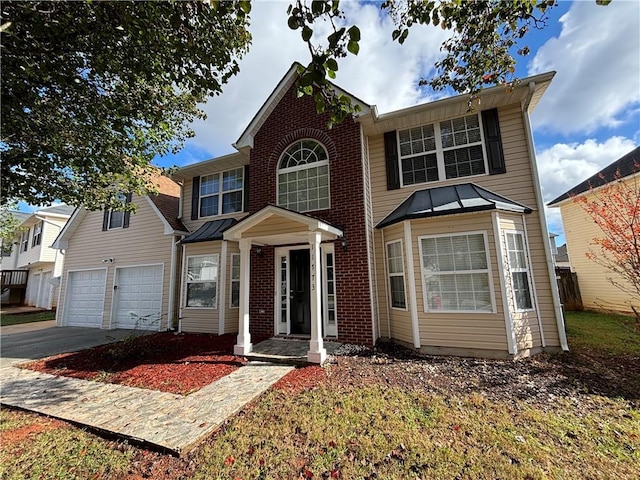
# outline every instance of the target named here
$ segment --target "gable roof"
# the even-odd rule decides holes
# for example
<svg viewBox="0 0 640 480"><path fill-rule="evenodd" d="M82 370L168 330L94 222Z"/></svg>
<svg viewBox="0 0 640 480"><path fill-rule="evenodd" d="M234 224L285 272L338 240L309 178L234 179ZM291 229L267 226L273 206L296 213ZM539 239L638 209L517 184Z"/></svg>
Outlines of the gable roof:
<svg viewBox="0 0 640 480"><path fill-rule="evenodd" d="M182 244L210 241L223 240L223 235L226 230L238 223L237 219L231 218L221 219L205 222L198 230L184 238L181 242Z"/></svg>
<svg viewBox="0 0 640 480"><path fill-rule="evenodd" d="M175 182L167 177L158 174L153 176L150 181L157 187L158 193L154 195L149 195L144 197L152 209L164 225L164 235L185 234L189 231L178 218L180 199L180 186ZM52 248L63 249L67 248L68 240L75 232L88 211L82 206L76 208L67 222L52 244Z"/></svg>
<svg viewBox="0 0 640 480"><path fill-rule="evenodd" d="M297 69L303 65L295 61L269 96L265 102L242 133L239 138L233 145L236 149L249 148L253 148L253 138L291 86L296 80L298 76ZM346 95L350 97L354 103L360 105L361 109L360 115L366 114L370 111L371 106L345 90L330 82L331 86L336 93Z"/></svg>
<svg viewBox="0 0 640 480"><path fill-rule="evenodd" d="M375 226L379 229L405 220L431 217L496 209L520 213L531 213L532 209L477 185L472 183L454 185L431 188L413 192L408 198L386 217Z"/></svg>
<svg viewBox="0 0 640 480"><path fill-rule="evenodd" d="M70 216L73 212L75 208L71 206L64 204L55 205L36 210L34 213L42 214L47 215L55 215Z"/></svg>
<svg viewBox="0 0 640 480"><path fill-rule="evenodd" d="M640 145L619 159L610 164L600 171L556 198L547 204L550 206L554 206L562 201L585 192L593 188L597 188L614 180L618 171L619 171L622 178L630 176L639 170L634 166L640 163Z"/></svg>

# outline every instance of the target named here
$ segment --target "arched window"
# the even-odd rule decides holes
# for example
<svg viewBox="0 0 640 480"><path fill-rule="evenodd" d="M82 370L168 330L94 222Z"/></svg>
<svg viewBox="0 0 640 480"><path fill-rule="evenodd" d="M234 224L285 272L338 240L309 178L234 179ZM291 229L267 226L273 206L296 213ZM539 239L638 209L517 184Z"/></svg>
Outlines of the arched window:
<svg viewBox="0 0 640 480"><path fill-rule="evenodd" d="M304 139L295 142L287 148L280 159L278 171L278 205L299 212L312 211L330 208L329 183L329 162L327 153L323 145L314 140Z"/></svg>

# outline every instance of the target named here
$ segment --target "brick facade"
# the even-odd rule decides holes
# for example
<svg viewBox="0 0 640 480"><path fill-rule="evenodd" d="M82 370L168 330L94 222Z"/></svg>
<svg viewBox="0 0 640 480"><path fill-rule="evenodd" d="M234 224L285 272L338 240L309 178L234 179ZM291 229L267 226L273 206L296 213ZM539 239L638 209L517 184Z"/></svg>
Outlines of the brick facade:
<svg viewBox="0 0 640 480"><path fill-rule="evenodd" d="M350 119L330 129L326 128L328 115L317 115L314 101L308 95L297 99L292 86L268 117L255 136L250 156L251 169L249 210L252 214L269 204L277 204L276 192L278 162L282 153L292 142L304 138L312 138L322 143L326 148L329 158L331 208L307 213L343 230L348 243L348 251L344 250L339 241L335 241L335 251L338 335L339 341L371 345L373 341L371 299L367 253L360 125ZM250 332L257 337L274 335L274 248L264 246L261 258L252 251L251 262L250 307Z"/></svg>

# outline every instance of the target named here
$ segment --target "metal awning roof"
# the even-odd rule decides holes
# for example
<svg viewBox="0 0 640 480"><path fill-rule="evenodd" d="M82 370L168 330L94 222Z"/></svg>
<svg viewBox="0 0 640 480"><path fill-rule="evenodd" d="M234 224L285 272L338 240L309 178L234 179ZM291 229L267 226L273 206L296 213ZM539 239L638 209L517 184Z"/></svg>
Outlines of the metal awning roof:
<svg viewBox="0 0 640 480"><path fill-rule="evenodd" d="M220 219L206 222L197 230L183 239L182 244L210 241L223 240L223 233L238 222L235 218L228 218L226 219Z"/></svg>
<svg viewBox="0 0 640 480"><path fill-rule="evenodd" d="M415 192L385 218L377 224L375 228L383 228L408 219L414 219L495 209L520 213L531 213L532 209L488 190L473 183L460 184L426 189Z"/></svg>

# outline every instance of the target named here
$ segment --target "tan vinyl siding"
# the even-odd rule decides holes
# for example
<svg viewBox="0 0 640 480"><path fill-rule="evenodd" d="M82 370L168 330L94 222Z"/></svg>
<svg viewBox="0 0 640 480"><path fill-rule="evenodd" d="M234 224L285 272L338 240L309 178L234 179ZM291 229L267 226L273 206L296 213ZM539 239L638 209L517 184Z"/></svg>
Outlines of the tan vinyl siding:
<svg viewBox="0 0 640 480"><path fill-rule="evenodd" d="M387 190L383 134L369 137L374 223L377 223L390 213L414 191L440 186L469 182L472 182L532 208L536 208L535 194L522 114L518 104L505 107L501 107L498 111L507 172L505 174L476 176L415 185L394 190Z"/></svg>
<svg viewBox="0 0 640 480"><path fill-rule="evenodd" d="M192 232L196 230L206 222L217 219L228 218L239 219L247 215L243 212L237 212L233 214L229 214L217 216L199 218L196 220L192 220L191 217L193 190L193 177L184 180L182 200L182 220L184 225ZM248 164L248 159L239 155L228 158L221 159L215 162L215 167L205 173L201 173L201 175L208 175L241 167Z"/></svg>
<svg viewBox="0 0 640 480"><path fill-rule="evenodd" d="M514 330L516 338L516 343L518 350L528 349L542 345L535 301L535 295L532 299L534 311L516 311L513 298L509 298L509 303L514 326ZM501 237L505 269L508 265L508 261L504 233L506 231L516 231L524 234L525 230L524 223L522 216L501 212L499 218L499 223L502 239ZM529 272L532 279L531 292L538 285L534 276L534 270L529 263ZM533 243L529 238L524 238L530 251ZM548 314L553 315L553 304L551 304L551 310ZM506 280L508 286L510 281L507 275Z"/></svg>
<svg viewBox="0 0 640 480"><path fill-rule="evenodd" d="M377 232L377 241L380 242L376 251L376 264L378 267L378 297L382 303L380 309L385 312L385 321L388 311L388 322L381 322L382 334L387 335L390 328L391 338L396 339L413 345L413 336L411 316L409 308L409 297L408 292L411 287L407 280L406 247L404 240L404 231L402 223L385 228L384 231L384 245L382 242L382 236L379 230ZM389 304L389 280L387 275L385 245L396 240L402 240L403 248L405 283L405 290L407 309L391 308Z"/></svg>
<svg viewBox="0 0 640 480"><path fill-rule="evenodd" d="M419 325L421 346L445 347L507 351L506 331L500 287L499 273L496 267L496 251L491 216L490 212L483 212L412 221L413 250ZM425 312L419 242L418 237L432 235L447 235L457 233L463 234L470 232L485 232L488 245L490 279L494 295L493 299L496 313L443 313Z"/></svg>
<svg viewBox="0 0 640 480"><path fill-rule="evenodd" d="M163 223L145 198L134 197L133 201L139 206L138 211L130 216L130 228L122 228L102 231L103 211L87 212L74 233L69 239L68 246L65 251L65 259L64 272L61 279L61 303L65 302L66 286L69 271L107 268L107 273L102 328L111 328L111 315L115 269L124 267L163 264L162 318L160 326L161 330L167 329L170 268L171 262L172 236L165 236ZM101 260L107 258L115 258L114 264L104 264Z"/></svg>
<svg viewBox="0 0 640 480"><path fill-rule="evenodd" d="M216 304L216 308L201 308L185 307L186 297L186 283L185 279L187 261L188 257L196 255L210 255L215 254L220 255L222 242L220 241L189 244L185 245L181 274L183 279L180 300L181 322L181 330L185 332L194 332L218 334L220 298L220 280L218 277L216 285L217 289ZM219 256L218 272L220 272L221 260Z"/></svg>
<svg viewBox="0 0 640 480"><path fill-rule="evenodd" d="M66 219L62 220L59 219L47 218L47 222L43 222L43 227L42 240L40 246L35 248L41 248L40 261L47 262L55 262L57 258L57 250L50 247L66 223ZM56 272L59 276L60 271ZM50 223L56 224L54 226Z"/></svg>
<svg viewBox="0 0 640 480"><path fill-rule="evenodd" d="M598 252L597 247L590 245L594 238L603 238L603 232L584 211L580 205L569 200L560 206L567 244L567 248L571 266L577 274L581 294L584 307L588 309L596 309L613 310L633 314L629 304L629 295L612 285L609 279L614 276L608 269L587 258L587 254L591 248Z"/></svg>

